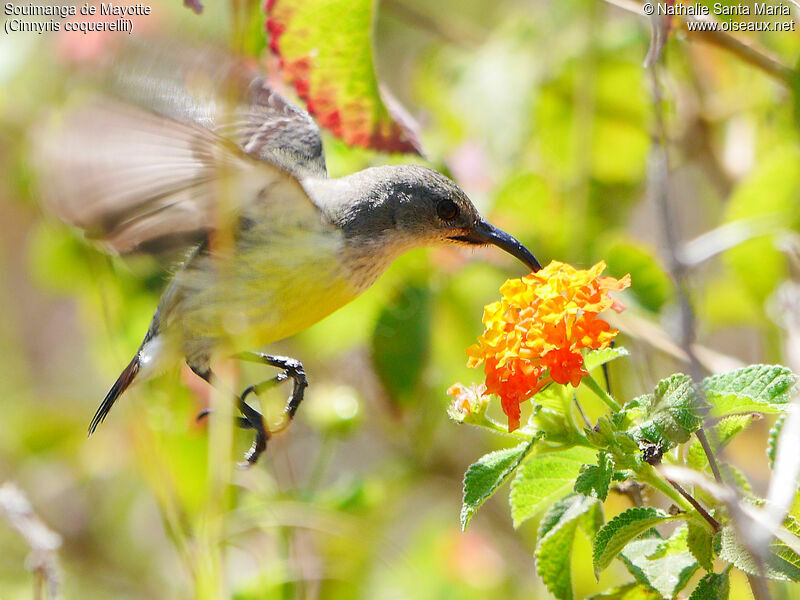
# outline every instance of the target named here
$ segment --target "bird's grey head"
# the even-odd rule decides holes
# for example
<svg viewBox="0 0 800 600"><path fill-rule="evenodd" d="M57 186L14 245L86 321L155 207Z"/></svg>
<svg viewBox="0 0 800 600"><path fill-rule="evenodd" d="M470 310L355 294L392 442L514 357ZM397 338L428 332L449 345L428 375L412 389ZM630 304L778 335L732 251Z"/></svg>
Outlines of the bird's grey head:
<svg viewBox="0 0 800 600"><path fill-rule="evenodd" d="M513 237L485 222L465 193L451 180L434 170L422 166L404 165L371 168L340 179L321 181L308 191L332 221L338 225L352 244L374 249L387 251L395 256L417 247L451 244L476 246L494 244L518 258L534 271L541 268L533 255Z"/></svg>

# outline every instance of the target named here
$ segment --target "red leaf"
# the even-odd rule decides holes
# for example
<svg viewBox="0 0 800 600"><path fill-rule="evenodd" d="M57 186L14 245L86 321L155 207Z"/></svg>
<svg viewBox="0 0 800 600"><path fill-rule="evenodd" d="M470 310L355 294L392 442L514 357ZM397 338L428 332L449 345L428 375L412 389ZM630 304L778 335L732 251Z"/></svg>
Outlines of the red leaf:
<svg viewBox="0 0 800 600"><path fill-rule="evenodd" d="M321 125L349 144L382 151L420 153L420 143L411 118L399 108L397 101L387 95L385 103L375 74L370 41L374 6L373 0L265 0L266 22L270 50L278 59L283 77L293 86L309 112Z"/></svg>

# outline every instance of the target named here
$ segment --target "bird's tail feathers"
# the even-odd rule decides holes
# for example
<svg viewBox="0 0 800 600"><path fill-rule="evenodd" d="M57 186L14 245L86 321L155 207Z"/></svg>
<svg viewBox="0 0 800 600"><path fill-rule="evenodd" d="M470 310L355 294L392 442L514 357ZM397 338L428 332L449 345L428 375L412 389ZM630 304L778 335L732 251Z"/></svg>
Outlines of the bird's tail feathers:
<svg viewBox="0 0 800 600"><path fill-rule="evenodd" d="M130 386L140 369L140 359L138 351L137 353L115 382L100 405L91 421L89 428L89 436L93 433L99 424L103 422L115 402L122 393Z"/></svg>

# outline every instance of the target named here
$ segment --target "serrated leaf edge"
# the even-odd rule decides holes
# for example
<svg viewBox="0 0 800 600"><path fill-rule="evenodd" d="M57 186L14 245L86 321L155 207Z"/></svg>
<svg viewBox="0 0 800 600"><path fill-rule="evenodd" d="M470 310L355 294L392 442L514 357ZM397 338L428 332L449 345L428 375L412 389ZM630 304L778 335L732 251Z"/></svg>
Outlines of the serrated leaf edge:
<svg viewBox="0 0 800 600"><path fill-rule="evenodd" d="M651 507L635 507L626 510L617 515L603 526L597 533L593 547L593 564L596 578L600 572L605 569L627 544L627 542L612 554L607 556L606 553L609 543L613 538L613 531L611 536L601 548L599 544L603 537L603 532L619 528L619 522L636 514L646 515L652 518L641 517L630 523L647 522L647 526L642 526L642 529L628 538L628 542L657 524L680 518L668 514L661 510Z"/></svg>
<svg viewBox="0 0 800 600"><path fill-rule="evenodd" d="M528 454L540 437L535 437L529 441L523 442L515 447L503 449L491 452L484 455L469 467L465 473L462 484L464 492L460 517L462 527L462 531L465 530L472 517L480 507L497 489L503 485L510 475L519 465ZM499 481L488 493L481 496L473 506L468 506L465 501L466 495L467 478L471 470L482 461L488 457L515 449L517 448L521 449L517 458L503 473Z"/></svg>

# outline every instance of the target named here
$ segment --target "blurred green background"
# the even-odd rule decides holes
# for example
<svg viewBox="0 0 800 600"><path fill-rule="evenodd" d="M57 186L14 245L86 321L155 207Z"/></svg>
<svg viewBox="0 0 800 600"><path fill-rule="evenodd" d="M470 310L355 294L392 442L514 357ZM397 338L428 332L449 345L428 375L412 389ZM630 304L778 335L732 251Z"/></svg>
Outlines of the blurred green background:
<svg viewBox="0 0 800 600"><path fill-rule="evenodd" d="M57 557L66 598L321 598L325 599L548 598L535 574L532 553L536 522L514 531L502 493L488 503L463 534L458 523L463 472L480 454L509 442L447 421L445 391L454 381L479 382L482 373L466 369L464 350L481 331L482 305L494 300L504 279L524 274L513 260L491 248L470 254L448 249L416 251L400 259L366 295L306 332L269 349L304 361L312 385L291 429L274 437L262 462L245 473L229 468L252 441L249 432L235 431L231 450L220 460L217 443L231 433L193 419L208 403L208 389L186 372L169 374L127 393L97 434L87 441L85 429L99 401L141 342L168 272L151 258L113 259L90 247L78 234L44 216L37 202L27 133L78 84L72 64L90 72L108 40L17 33L0 37L0 480L13 481L26 493L42 520L63 538ZM384 0L377 14L374 51L379 78L419 122L429 164L451 174L490 220L528 245L544 263L554 258L586 267L604 258L612 275L633 274L628 310L678 336L678 307L668 272L661 219L647 192L647 169L655 123L647 70L642 65L651 37L647 20L598 0L520 1ZM677 31L666 48L663 76L674 208L682 241L738 220L746 240L727 250L724 234L686 248L712 254L689 270L699 343L741 362L781 362L798 370L797 274L800 171L796 99L784 84L717 47L693 42ZM142 29L197 35L265 55L262 13L258 2L210 0L199 17L175 1L153 0L153 14L140 22ZM654 348L649 334L620 336L634 356L612 366L612 386L621 398L641 393L682 365ZM25 569L28 545L0 520L0 599L31 598L35 578ZM728 454L763 493L766 477L765 422L735 444ZM347 147L326 135L328 168L335 177L375 164L410 160ZM579 598L626 580L620 564L593 581L589 544L582 539L574 555ZM793 66L800 50L798 33L775 33L746 36ZM240 386L265 378L264 369L248 365L238 375ZM267 412L277 418L286 389L262 398ZM749 598L746 582L737 575L731 597Z"/></svg>

